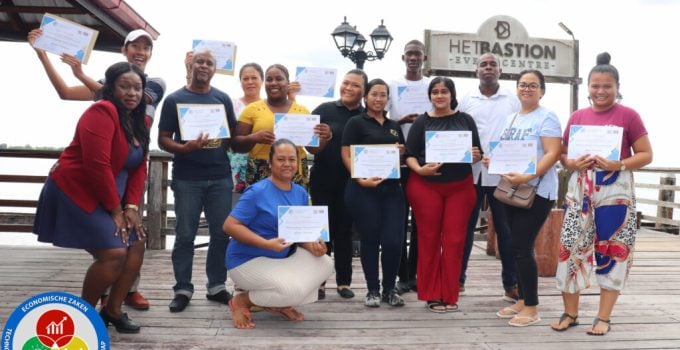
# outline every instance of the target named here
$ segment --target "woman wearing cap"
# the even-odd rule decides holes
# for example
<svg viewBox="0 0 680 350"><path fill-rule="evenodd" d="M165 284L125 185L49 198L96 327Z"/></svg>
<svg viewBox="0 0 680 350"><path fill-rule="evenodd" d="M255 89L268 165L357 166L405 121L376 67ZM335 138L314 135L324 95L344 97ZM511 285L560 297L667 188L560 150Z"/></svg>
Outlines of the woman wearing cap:
<svg viewBox="0 0 680 350"><path fill-rule="evenodd" d="M96 81L82 72L81 62L71 55L63 54L60 60L70 66L75 77L79 79L84 85L74 86L68 86L53 66L45 50L34 48L52 84L62 100L79 100L86 101L97 100L101 98L100 92L104 83L104 79ZM129 63L137 66L143 73L152 55L153 41L151 35L141 29L130 31L124 42L121 51ZM164 95L166 85L162 78L147 78L143 96L146 104L145 114L153 121L155 110ZM150 306L149 302L138 292L139 276L133 284L125 301L127 305L139 310L147 310ZM28 42L32 46L37 38L42 34L42 30L38 28L28 33ZM106 304L105 294L102 298L102 305Z"/></svg>

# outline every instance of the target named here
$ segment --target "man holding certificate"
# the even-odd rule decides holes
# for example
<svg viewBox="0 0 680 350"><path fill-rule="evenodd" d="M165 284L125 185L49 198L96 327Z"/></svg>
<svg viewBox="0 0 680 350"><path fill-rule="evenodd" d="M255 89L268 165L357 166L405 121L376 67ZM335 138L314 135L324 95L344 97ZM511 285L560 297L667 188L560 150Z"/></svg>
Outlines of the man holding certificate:
<svg viewBox="0 0 680 350"><path fill-rule="evenodd" d="M500 59L491 53L487 53L479 56L476 73L480 83L478 88L471 91L460 100L459 110L472 116L477 126L483 150L488 151L491 141L499 140L507 116L519 110L519 102L515 94L505 88L500 86L499 79L501 72ZM493 194L500 179L499 175L489 174L487 169L477 162L473 167L474 182L477 193L477 201L468 225L462 272L460 279L461 291L464 291L464 286L467 266L474 239L474 230L476 226L480 209L485 198L488 202L491 213L496 234L498 251L500 256L502 269L501 274L504 291L503 300L514 303L518 299L517 284L517 278L513 259L510 253L511 235L505 216L504 206L494 198Z"/></svg>
<svg viewBox="0 0 680 350"><path fill-rule="evenodd" d="M455 86L450 78L436 77L429 83L428 94L433 105L433 109L419 116L411 127L407 141L406 163L411 170L406 189L406 194L419 224L418 239L417 287L418 299L426 302L427 310L437 313L458 312L459 280L466 236L466 228L476 197L473 181L471 163L481 160L480 140L475 123L471 116L456 109L457 105ZM440 143L449 147L438 147ZM445 141L434 141L441 138ZM452 158L449 154L457 154Z"/></svg>
<svg viewBox="0 0 680 350"><path fill-rule="evenodd" d="M393 97L389 104L389 118L398 122L404 134L405 139L408 140L409 130L416 118L423 113L431 110L432 106L427 91L431 78L423 76L422 67L427 58L425 45L421 41L413 39L406 44L401 58L406 68L405 74L390 82L390 93ZM409 215L410 207L407 199L402 252L398 276L397 289L402 294L416 289L417 249L417 227L415 215ZM409 174L408 168L404 165L401 174L401 180L402 189L405 190ZM409 216L410 218L410 237L407 237L406 231L409 226Z"/></svg>
<svg viewBox="0 0 680 350"><path fill-rule="evenodd" d="M563 136L562 163L566 168L574 171L571 176L565 201L565 218L563 223L561 240L562 246L556 274L557 286L562 293L564 312L559 320L550 324L554 330L563 331L576 324L579 310L579 293L590 286L590 276L595 263L597 281L600 288L600 296L598 313L587 333L593 335L606 335L610 329L611 313L618 297L625 284L631 266L636 232L636 216L633 171L641 168L652 162L652 149L647 131L638 112L619 103L619 72L610 62L611 57L607 52L597 56L597 65L589 72L588 89L591 106L572 113ZM609 150L603 153L573 155L570 135L575 125L584 128L610 126L621 127L623 131L620 141L620 159L611 159Z"/></svg>
<svg viewBox="0 0 680 350"><path fill-rule="evenodd" d="M201 213L204 212L209 226L210 240L206 262L207 282L207 299L226 304L231 297L226 288L225 252L229 241L222 231L221 226L231 210L231 196L233 184L231 177L230 166L226 151L229 145L228 140L236 124L232 102L227 94L209 85L216 71L215 59L210 51L195 52L192 58L192 78L190 84L172 93L165 100L161 112L158 143L163 150L174 154L172 174L172 188L175 200L176 236L172 254L172 261L176 283L173 288L175 296L169 306L171 312L181 312L186 308L194 292L194 287L191 282L195 239Z"/></svg>
<svg viewBox="0 0 680 350"><path fill-rule="evenodd" d="M247 329L256 327L249 310L254 306L259 306L290 321L304 321L304 315L293 307L317 301L318 296L317 289L320 284L328 279L333 272L333 264L326 254L326 246L323 240L304 241L294 244L282 237L284 229L280 212L284 207L307 206L309 201L307 192L293 181L297 168L297 153L295 145L287 139L280 139L271 144L269 156L271 175L246 188L235 208L224 222L223 231L233 239L227 250L226 266L232 279L241 291L229 302L234 328ZM301 227L313 223L313 219L299 223Z"/></svg>

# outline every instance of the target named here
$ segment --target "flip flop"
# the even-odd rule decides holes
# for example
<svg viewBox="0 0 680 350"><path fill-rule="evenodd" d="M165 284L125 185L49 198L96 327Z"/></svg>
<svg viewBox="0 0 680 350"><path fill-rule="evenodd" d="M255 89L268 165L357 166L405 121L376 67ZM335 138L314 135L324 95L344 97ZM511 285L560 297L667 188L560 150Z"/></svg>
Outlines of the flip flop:
<svg viewBox="0 0 680 350"><path fill-rule="evenodd" d="M517 316L518 311L509 307L504 307L503 309L499 310L496 314L497 317L502 318L511 318L515 317L516 314Z"/></svg>
<svg viewBox="0 0 680 350"><path fill-rule="evenodd" d="M537 323L541 321L541 319L537 314L536 317L531 317L515 315L508 323L510 326L519 327L524 327L532 325ZM518 321L520 320L527 320L528 322L524 323L516 322L512 322L514 321Z"/></svg>
<svg viewBox="0 0 680 350"><path fill-rule="evenodd" d="M565 328L556 328L552 326L550 327L555 331L562 332L567 330L572 327L580 325L579 324L578 320L578 315L576 316L572 316L565 312L560 317L558 324L560 325L568 318L572 320Z"/></svg>
<svg viewBox="0 0 680 350"><path fill-rule="evenodd" d="M587 331L588 336L589 335L598 336L603 336L607 334L611 329L611 320L605 320L601 319L598 317L596 317L593 322L591 330ZM605 332L603 333L595 333L593 332L596 326L599 322L602 322L607 324L607 328Z"/></svg>

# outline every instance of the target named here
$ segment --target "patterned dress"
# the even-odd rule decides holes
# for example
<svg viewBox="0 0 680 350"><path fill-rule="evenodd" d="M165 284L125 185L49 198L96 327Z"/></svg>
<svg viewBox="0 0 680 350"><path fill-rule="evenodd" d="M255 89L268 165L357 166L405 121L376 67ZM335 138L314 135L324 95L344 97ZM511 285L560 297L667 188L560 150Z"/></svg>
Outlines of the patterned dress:
<svg viewBox="0 0 680 350"><path fill-rule="evenodd" d="M636 230L636 216L633 173L629 171L600 171L596 168L572 173L565 200L565 212L561 235L561 248L556 276L558 290L568 293L576 293L590 286L590 277L594 266L597 282L601 288L618 291L623 290L632 262Z"/></svg>

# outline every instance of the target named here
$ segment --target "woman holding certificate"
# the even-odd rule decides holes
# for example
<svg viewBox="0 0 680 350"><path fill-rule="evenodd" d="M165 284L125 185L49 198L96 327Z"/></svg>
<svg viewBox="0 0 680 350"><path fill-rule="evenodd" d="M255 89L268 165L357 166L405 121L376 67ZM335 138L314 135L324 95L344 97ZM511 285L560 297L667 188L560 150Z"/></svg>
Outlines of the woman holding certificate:
<svg viewBox="0 0 680 350"><path fill-rule="evenodd" d="M589 72L588 85L590 107L579 110L572 114L564 131L561 161L565 168L574 171L571 176L565 201L565 214L561 237L561 250L556 275L557 287L561 290L565 309L560 319L551 325L554 330L563 331L577 324L580 291L590 286L590 275L595 261L596 267L596 278L600 288L599 311L587 333L593 335L605 335L610 329L611 313L626 280L632 263L636 229L636 217L633 172L652 162L652 149L646 129L638 113L634 110L619 103L619 72L610 62L611 57L607 52L597 56L597 65ZM576 145L571 145L570 134L576 125L582 129L606 126L615 126L623 129L623 136L620 142L620 157L607 157L611 154L573 154Z"/></svg>
<svg viewBox="0 0 680 350"><path fill-rule="evenodd" d="M256 182L269 176L270 172L267 159L271 145L275 140L274 128L275 114L281 113L286 114L309 114L309 110L288 97L289 87L289 72L283 65L275 64L265 70L265 85L266 99L257 101L250 104L242 111L237 126L234 139L234 149L238 152L248 152L249 157L246 172L246 185L250 186ZM293 181L307 188L309 177L305 147L298 147L298 170ZM331 136L330 128L326 126L319 126L319 136L320 142L327 142Z"/></svg>
<svg viewBox="0 0 680 350"><path fill-rule="evenodd" d="M309 201L307 192L293 181L298 165L296 145L286 139L280 139L271 144L269 156L271 175L247 188L223 225L224 232L232 237L226 255L226 266L233 282L243 291L231 298L229 303L234 327L242 329L255 328L249 309L254 306L260 306L291 321L303 321L304 315L293 307L316 301L318 296L318 286L333 273L333 263L326 254L326 246L324 241L299 243L295 246L278 237L278 207L282 205L287 206L307 206Z"/></svg>
<svg viewBox="0 0 680 350"><path fill-rule="evenodd" d="M497 316L501 318L509 318L509 326L523 327L538 323L541 319L538 312L538 271L534 254L534 244L539 231L553 207L557 193L558 183L555 165L561 153L561 128L559 120L555 113L539 104L545 93L545 78L539 70L525 70L520 72L517 82L517 96L520 102L520 110L508 116L500 140L509 143L520 141L520 145L535 144L531 149L532 153L525 158L520 157L515 168L526 169L535 163L535 172L509 172L501 175L503 179L508 181L514 186L527 184L536 188L534 200L530 207L522 208L505 204L506 218L511 234L511 254L515 264L518 277L518 291L519 299L512 305L498 311ZM494 162L494 155L491 151L490 162ZM485 158L484 164L489 166L489 159ZM497 159L498 163L506 159ZM507 165L506 169L514 167Z"/></svg>
<svg viewBox="0 0 680 350"><path fill-rule="evenodd" d="M364 169L353 169L355 156L352 152L356 145L395 145L387 150L396 154L394 166L399 169L399 155L404 153L404 137L399 125L396 121L386 118L385 108L389 99L389 89L387 83L381 79L372 79L366 86L364 97L366 111L350 119L345 126L342 137L341 155L344 164L354 178L349 179L345 189L345 203L360 236L360 258L368 289L365 301L366 307L380 307L381 300L392 306L404 306L404 301L395 289L396 276L399 268L404 230L405 201L397 173L389 178L375 176L355 177L356 172L369 173ZM383 270L382 296L380 292L379 270L379 259Z"/></svg>
<svg viewBox="0 0 680 350"><path fill-rule="evenodd" d="M122 303L139 272L143 261L145 232L137 206L141 201L146 175L146 159L148 152L150 119L144 115L146 106L142 94L147 80L139 67L125 62L112 65L106 72L106 81L103 86L103 99L89 107L80 118L72 142L62 153L58 161L53 167L41 193L35 219L34 230L40 242L51 242L55 246L84 249L96 259L89 268L83 281L82 298L94 306L108 287L112 286L108 302L99 312L106 325L112 323L119 333L138 333L141 327L120 310Z"/></svg>
<svg viewBox="0 0 680 350"><path fill-rule="evenodd" d="M427 93L434 109L419 116L410 129L406 145L406 163L411 171L407 184L406 193L418 223L418 238L417 287L418 299L426 301L426 307L430 312L441 313L458 311L459 281L468 220L476 199L472 173L471 163L481 160L480 141L476 125L471 116L456 109L457 105L456 92L454 83L450 78L436 77L429 84ZM429 147L433 138L449 138L445 152L440 152L434 147ZM452 148L461 150L466 159L444 159L445 155L452 152Z"/></svg>

